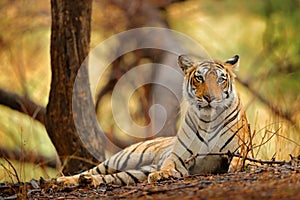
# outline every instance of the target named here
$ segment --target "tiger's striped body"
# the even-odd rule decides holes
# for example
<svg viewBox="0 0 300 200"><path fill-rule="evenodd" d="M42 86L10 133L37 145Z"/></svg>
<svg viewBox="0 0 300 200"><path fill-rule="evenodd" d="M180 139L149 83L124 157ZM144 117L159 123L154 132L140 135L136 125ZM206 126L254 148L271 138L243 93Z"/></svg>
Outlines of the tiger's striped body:
<svg viewBox="0 0 300 200"><path fill-rule="evenodd" d="M245 153L244 147L247 142L249 131L247 120L242 105L233 85L234 77L233 71L238 65L238 56L233 57L225 63L211 60L195 63L185 56L179 56L178 61L180 66L185 73L185 77L183 87L183 93L184 99L187 103L187 107L183 113L181 125L175 137L163 137L138 143L128 147L113 156L92 169L77 175L66 177L61 177L56 180L67 184L78 184L81 182L88 182L96 186L102 183L125 185L140 182L148 179L148 182L153 182L173 177L177 178L192 174L201 174L226 172L228 169L233 170L240 164L239 160L235 159L231 162L230 167L227 157L216 155L210 155L204 156L208 153L233 152L239 151ZM194 156L198 154L203 154L203 156Z"/></svg>

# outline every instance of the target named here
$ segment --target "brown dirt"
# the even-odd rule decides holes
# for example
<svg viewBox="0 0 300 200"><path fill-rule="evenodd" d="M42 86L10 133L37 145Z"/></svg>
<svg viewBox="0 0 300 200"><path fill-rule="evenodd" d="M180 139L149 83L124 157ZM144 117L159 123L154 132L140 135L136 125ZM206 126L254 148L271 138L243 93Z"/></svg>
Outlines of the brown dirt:
<svg viewBox="0 0 300 200"><path fill-rule="evenodd" d="M101 199L180 199L268 199L300 199L300 167L293 167L286 165L277 167L271 166L253 167L247 172L242 172L227 174L203 176L195 175L175 180L170 180L153 184L142 183L132 186L116 186L102 185L96 188L79 186L77 187L63 187L56 184L52 181L45 181L42 177L39 181L33 180L27 183L18 184L6 183L0 184L0 199L11 199L15 198L24 199L88 199L92 198Z"/></svg>

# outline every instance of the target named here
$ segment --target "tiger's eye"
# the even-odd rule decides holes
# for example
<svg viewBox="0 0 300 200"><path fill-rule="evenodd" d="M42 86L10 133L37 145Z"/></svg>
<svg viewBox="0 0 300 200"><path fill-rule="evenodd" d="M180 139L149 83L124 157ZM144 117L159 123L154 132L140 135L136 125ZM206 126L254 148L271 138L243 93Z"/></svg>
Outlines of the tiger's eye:
<svg viewBox="0 0 300 200"><path fill-rule="evenodd" d="M203 78L200 74L200 76L195 76L196 80L199 82L203 82Z"/></svg>
<svg viewBox="0 0 300 200"><path fill-rule="evenodd" d="M222 84L227 80L226 77L222 77L222 76L218 78L217 82L220 84Z"/></svg>
<svg viewBox="0 0 300 200"><path fill-rule="evenodd" d="M196 80L199 82L203 82L204 80L202 75L197 71L196 71L195 75L194 75Z"/></svg>

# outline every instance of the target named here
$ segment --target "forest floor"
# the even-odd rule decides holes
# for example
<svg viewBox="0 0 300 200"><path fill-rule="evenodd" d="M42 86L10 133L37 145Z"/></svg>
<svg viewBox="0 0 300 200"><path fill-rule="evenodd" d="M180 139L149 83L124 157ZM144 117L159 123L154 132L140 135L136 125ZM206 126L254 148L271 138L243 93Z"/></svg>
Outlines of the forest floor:
<svg viewBox="0 0 300 200"><path fill-rule="evenodd" d="M89 198L98 199L173 199L171 200L180 199L242 199L300 199L300 166L293 167L289 165L282 166L268 166L252 167L246 172L229 173L218 175L208 175L204 176L198 175L189 176L181 179L165 181L153 184L142 183L132 186L121 186L101 185L95 188L86 186L66 187L58 185L53 182L42 179L38 180L32 180L26 183L19 183L15 184L9 183L0 183L0 200L5 199L91 199Z"/></svg>

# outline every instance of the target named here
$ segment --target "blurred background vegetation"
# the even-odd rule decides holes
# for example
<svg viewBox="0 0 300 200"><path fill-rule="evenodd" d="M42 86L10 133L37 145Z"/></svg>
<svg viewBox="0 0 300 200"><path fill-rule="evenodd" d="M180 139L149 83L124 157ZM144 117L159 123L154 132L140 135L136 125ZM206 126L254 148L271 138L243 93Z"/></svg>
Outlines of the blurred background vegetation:
<svg viewBox="0 0 300 200"><path fill-rule="evenodd" d="M278 159L287 159L289 154L299 155L300 139L300 40L299 36L300 28L300 0L255 0L251 1L223 0L189 0L177 2L152 0L148 6L157 10L159 16L166 22L168 27L188 35L198 41L209 53L212 57L224 60L238 53L241 59L240 68L237 73L239 78L237 86L245 106L252 131L255 135L254 142L257 146L263 143L264 145L255 149L258 158L270 159L274 156ZM47 105L51 79L50 62L50 28L51 22L50 5L49 1L25 0L16 1L6 0L0 0L0 88L27 98L44 107ZM56 176L58 170L42 162L35 164L29 164L22 155L31 156L35 160L37 155L55 162L56 152L48 136L44 126L30 117L0 104L0 145L1 155L18 154L18 160L10 160L15 167L21 179L26 180L33 178ZM106 1L94 0L93 7L91 49L107 38L112 35L140 25L131 25L132 18L128 17L131 10L125 9L119 4ZM101 105L97 109L97 113L101 115L104 131L110 134L114 133L113 138L118 137L118 131L111 119L110 107ZM13 177L9 172L11 168L6 160L0 158L1 167L5 170L0 169L0 181L12 181ZM133 16L136 21L141 20L150 21L154 19L143 19L143 12ZM127 2L135 6L143 5L143 1L138 0ZM155 27L155 22L147 24ZM100 101L106 101L105 97Z"/></svg>

